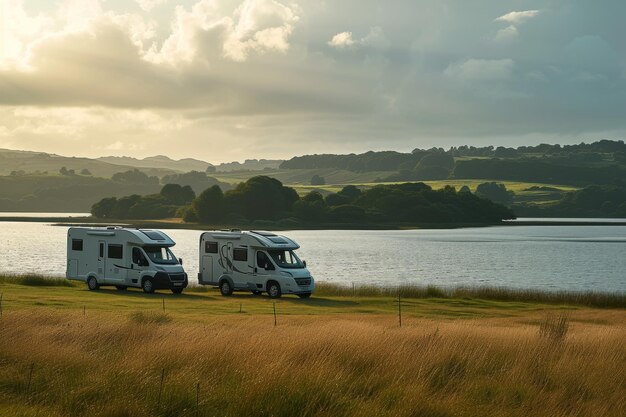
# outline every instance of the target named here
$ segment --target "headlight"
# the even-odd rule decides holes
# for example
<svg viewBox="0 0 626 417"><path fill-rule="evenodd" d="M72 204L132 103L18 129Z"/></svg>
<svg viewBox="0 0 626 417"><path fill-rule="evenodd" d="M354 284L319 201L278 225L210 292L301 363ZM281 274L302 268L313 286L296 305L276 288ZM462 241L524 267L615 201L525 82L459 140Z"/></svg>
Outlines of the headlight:
<svg viewBox="0 0 626 417"><path fill-rule="evenodd" d="M294 276L290 273L285 271L281 271L280 274L285 277L292 277Z"/></svg>

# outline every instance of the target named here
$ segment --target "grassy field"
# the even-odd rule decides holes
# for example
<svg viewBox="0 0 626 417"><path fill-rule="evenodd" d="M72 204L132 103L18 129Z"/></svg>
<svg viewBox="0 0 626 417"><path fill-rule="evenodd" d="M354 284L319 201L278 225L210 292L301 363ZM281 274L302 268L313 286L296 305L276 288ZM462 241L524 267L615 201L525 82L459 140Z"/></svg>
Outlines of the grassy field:
<svg viewBox="0 0 626 417"><path fill-rule="evenodd" d="M623 416L626 409L626 310L582 308L570 300L555 304L475 298L447 293L407 293L402 300L402 327L399 322L397 301L392 294L362 289L351 294L332 286L321 287L317 296L309 300L286 297L274 302L266 297L244 295L222 298L214 290L174 295L168 293L145 295L137 291L101 290L93 293L60 279L47 285L34 276L26 280L0 279L0 292L3 298L0 322L0 416L433 416Z"/></svg>
<svg viewBox="0 0 626 417"><path fill-rule="evenodd" d="M440 189L449 186L455 187L458 191L462 186L468 186L474 193L478 185L485 182L490 182L494 181L505 185L507 189L514 192L516 199L526 201L535 201L543 203L558 201L558 194L564 192L577 191L576 187L551 184L546 184L510 181L486 180L440 180L436 181L422 181L435 189ZM304 195L311 191L318 191L324 195L340 191L347 184L341 183L330 183L327 185L319 186L315 186L299 184L288 184L288 186L293 187L300 195ZM404 182L384 183L362 182L353 182L349 183L364 188L370 188L379 185L405 183ZM528 190L533 187L549 187L554 189L554 191L537 190Z"/></svg>

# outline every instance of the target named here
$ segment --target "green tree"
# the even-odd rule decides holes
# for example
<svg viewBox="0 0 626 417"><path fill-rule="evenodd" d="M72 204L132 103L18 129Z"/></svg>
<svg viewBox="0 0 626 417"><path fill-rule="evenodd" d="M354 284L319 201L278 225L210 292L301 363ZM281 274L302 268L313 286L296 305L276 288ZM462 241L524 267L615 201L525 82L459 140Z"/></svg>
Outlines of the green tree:
<svg viewBox="0 0 626 417"><path fill-rule="evenodd" d="M97 203L93 205L91 209L91 213L94 217L99 218L112 218L117 204L117 198L113 197L105 198L101 200Z"/></svg>
<svg viewBox="0 0 626 417"><path fill-rule="evenodd" d="M198 220L204 223L209 223L221 221L224 218L225 210L224 194L219 186L215 185L202 192L192 203L192 207Z"/></svg>
<svg viewBox="0 0 626 417"><path fill-rule="evenodd" d="M325 220L328 210L328 208L322 195L318 192L313 191L294 203L293 210L295 216L300 219L309 222L320 222Z"/></svg>
<svg viewBox="0 0 626 417"><path fill-rule="evenodd" d="M314 186L318 186L325 185L326 183L325 179L319 175L317 175L317 174L313 176L310 181L310 184Z"/></svg>
<svg viewBox="0 0 626 417"><path fill-rule="evenodd" d="M507 205L512 203L514 195L513 191L508 191L505 185L499 183L491 182L479 184L476 190L476 193L478 196L486 198L497 203L505 204Z"/></svg>
<svg viewBox="0 0 626 417"><path fill-rule="evenodd" d="M174 205L185 205L189 204L193 201L196 196L193 190L189 185L183 186L176 184L166 184L161 190L160 195L164 197L167 201Z"/></svg>
<svg viewBox="0 0 626 417"><path fill-rule="evenodd" d="M282 213L291 211L294 203L298 201L299 197L295 190L289 187L284 187L281 182L276 179L265 176L256 176L243 183L241 183L233 190L226 192L225 197L229 210L236 214L239 214L250 220L270 220L278 218Z"/></svg>

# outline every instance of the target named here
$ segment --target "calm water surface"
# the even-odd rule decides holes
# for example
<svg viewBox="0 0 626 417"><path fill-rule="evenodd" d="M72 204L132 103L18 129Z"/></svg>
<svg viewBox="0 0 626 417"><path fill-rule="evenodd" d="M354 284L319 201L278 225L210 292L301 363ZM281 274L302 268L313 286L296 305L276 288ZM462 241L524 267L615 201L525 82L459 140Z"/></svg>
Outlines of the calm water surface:
<svg viewBox="0 0 626 417"><path fill-rule="evenodd" d="M477 286L484 285L547 289L626 291L626 226L513 226L507 227L474 228L447 230L374 231L292 231L283 233L301 243L300 256L308 262L309 268L317 280L348 284L363 283L384 285L413 284L432 284L442 286L465 285ZM37 273L62 277L65 272L67 227L55 226L43 223L0 222L0 273ZM173 251L184 260L184 265L193 283L197 274L199 231L187 230L166 230L177 243Z"/></svg>

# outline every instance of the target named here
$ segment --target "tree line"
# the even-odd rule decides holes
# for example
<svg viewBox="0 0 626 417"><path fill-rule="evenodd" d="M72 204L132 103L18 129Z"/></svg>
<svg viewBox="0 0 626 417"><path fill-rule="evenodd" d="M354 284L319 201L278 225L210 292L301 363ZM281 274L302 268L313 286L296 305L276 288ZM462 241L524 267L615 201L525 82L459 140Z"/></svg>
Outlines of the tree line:
<svg viewBox="0 0 626 417"><path fill-rule="evenodd" d="M338 169L356 172L396 172L379 178L377 182L440 180L452 178L461 179L491 179L536 182L554 182L579 185L596 184L622 184L626 175L626 146L623 141L613 141L604 140L588 144L583 143L576 145L551 145L523 146L518 148L461 146L448 148L415 149L410 153L404 153L388 151L380 152L368 152L361 154L336 155L330 154L298 156L282 163L280 169Z"/></svg>
<svg viewBox="0 0 626 417"><path fill-rule="evenodd" d="M288 221L295 225L351 224L356 225L400 223L494 223L514 218L513 212L504 206L468 192L458 192L451 186L437 191L422 183L411 183L392 185L381 185L365 190L350 185L337 192L325 196L315 191L300 197L294 189L283 185L279 180L265 176L257 176L239 184L233 189L225 192L217 185L211 186L193 199L188 192L178 200L172 196L182 194L182 189L167 186L157 195L143 197L133 196L117 199L111 198L102 200L93 207L92 214L97 217L124 219L170 217L174 213L183 216L185 221L207 224L245 224L257 221Z"/></svg>

